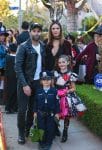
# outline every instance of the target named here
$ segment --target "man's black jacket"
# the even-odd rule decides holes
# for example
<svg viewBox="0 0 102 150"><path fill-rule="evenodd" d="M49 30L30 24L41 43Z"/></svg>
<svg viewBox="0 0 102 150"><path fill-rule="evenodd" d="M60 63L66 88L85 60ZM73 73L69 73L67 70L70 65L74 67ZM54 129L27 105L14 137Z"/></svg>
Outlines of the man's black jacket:
<svg viewBox="0 0 102 150"><path fill-rule="evenodd" d="M33 83L34 78L35 70L36 72L37 63L37 59L38 55L34 48L32 47L32 43L30 38L29 40L28 40L20 45L17 50L15 62L15 69L17 77L19 81L22 85L23 86L30 85L31 83L32 81ZM40 43L40 48L42 59L42 66L44 66L45 52L45 46L41 41Z"/></svg>

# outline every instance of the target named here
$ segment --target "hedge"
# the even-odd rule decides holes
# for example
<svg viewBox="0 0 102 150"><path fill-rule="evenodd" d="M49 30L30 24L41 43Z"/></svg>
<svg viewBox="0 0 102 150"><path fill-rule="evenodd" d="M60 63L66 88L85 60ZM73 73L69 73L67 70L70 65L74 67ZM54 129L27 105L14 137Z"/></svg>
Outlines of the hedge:
<svg viewBox="0 0 102 150"><path fill-rule="evenodd" d="M84 117L78 118L80 119L84 122L85 126L86 124L90 130L97 135L101 137L102 137L102 92L99 91L94 88L94 85L81 84L83 85L79 85L75 86L77 87L77 92L78 94L86 105L87 106L87 110L83 116Z"/></svg>

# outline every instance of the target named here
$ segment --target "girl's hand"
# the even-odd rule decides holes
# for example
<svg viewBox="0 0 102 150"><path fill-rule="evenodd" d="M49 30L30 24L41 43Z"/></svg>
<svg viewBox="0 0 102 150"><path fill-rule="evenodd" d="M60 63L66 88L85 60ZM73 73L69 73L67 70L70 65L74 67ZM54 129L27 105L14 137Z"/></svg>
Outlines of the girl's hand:
<svg viewBox="0 0 102 150"><path fill-rule="evenodd" d="M59 121L59 114L55 114L55 116Z"/></svg>
<svg viewBox="0 0 102 150"><path fill-rule="evenodd" d="M34 113L33 115L36 120L37 117L37 113Z"/></svg>

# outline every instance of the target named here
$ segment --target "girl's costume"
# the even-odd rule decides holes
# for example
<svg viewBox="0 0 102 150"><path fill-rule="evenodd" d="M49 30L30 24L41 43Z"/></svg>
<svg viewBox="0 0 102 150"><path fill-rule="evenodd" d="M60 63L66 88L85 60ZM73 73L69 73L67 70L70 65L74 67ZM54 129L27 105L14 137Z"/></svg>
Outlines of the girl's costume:
<svg viewBox="0 0 102 150"><path fill-rule="evenodd" d="M86 108L82 101L81 100L76 94L75 92L68 92L69 88L70 90L71 82L76 82L78 77L77 74L74 73L70 71L62 74L63 73L59 73L55 71L54 73L56 78L56 86L58 90L57 94L60 100L60 117L61 119L65 119L66 116L71 117L75 117L79 115L79 114L83 114L81 113L86 110Z"/></svg>

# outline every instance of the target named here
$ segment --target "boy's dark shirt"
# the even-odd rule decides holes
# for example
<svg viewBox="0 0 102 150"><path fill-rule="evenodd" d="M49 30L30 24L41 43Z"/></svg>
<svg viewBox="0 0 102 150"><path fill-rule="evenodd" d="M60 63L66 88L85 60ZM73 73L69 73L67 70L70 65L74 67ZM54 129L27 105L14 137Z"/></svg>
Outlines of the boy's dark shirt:
<svg viewBox="0 0 102 150"><path fill-rule="evenodd" d="M36 93L36 98L35 96L36 100L34 107L34 112L37 112L38 110L51 113L51 112L55 113L55 114L60 112L59 104L59 100L56 98L57 92L58 91L54 88L50 88L47 92L48 93L45 92L43 88L40 88ZM47 103L45 103L45 101L47 98Z"/></svg>
<svg viewBox="0 0 102 150"><path fill-rule="evenodd" d="M18 35L16 41L17 39L17 45L19 45L29 39L30 36L28 31L24 31Z"/></svg>

